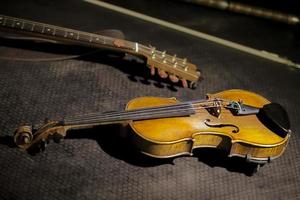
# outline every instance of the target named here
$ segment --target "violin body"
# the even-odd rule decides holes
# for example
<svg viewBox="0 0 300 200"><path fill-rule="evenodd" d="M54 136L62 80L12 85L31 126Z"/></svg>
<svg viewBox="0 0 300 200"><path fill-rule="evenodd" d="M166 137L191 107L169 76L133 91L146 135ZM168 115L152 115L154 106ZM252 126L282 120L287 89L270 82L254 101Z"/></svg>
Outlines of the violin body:
<svg viewBox="0 0 300 200"><path fill-rule="evenodd" d="M33 147L37 147L43 151L47 143L52 139L57 142L67 134L67 130L92 128L103 124L126 123L131 127L132 131L129 135L137 149L144 154L157 158L166 158L184 155L192 155L193 149L197 148L208 147L220 149L227 151L229 156L234 156L245 157L247 161L260 164L265 163L280 156L284 151L291 133L289 121L286 111L278 104L272 103L260 95L247 91L234 89L207 95L207 99L197 100L185 102L180 102L174 98L146 97L135 98L128 103L125 109L126 110L106 113L93 113L64 118L56 121L51 121L47 120L44 124L36 126L38 128L31 128L34 126L22 125L17 129L14 136L14 140L17 146L23 149L28 150Z"/></svg>
<svg viewBox="0 0 300 200"><path fill-rule="evenodd" d="M132 136L133 142L142 153L157 158L167 158L182 155L192 155L193 149L198 148L207 147L216 148L228 151L230 156L234 156L245 157L249 162L263 163L267 162L281 155L284 151L288 141L289 135L281 136L273 132L261 122L257 115L236 116L229 110L223 109L218 117L212 115L206 109L202 109L190 116L155 119L148 120L134 121L129 123L133 131ZM207 99L228 99L236 101L242 100L244 104L260 108L271 102L261 96L251 92L242 90L228 90L219 93L207 95ZM136 109L150 107L177 104L179 101L174 98L144 97L131 100L127 105L126 110ZM238 132L234 131L238 127Z"/></svg>

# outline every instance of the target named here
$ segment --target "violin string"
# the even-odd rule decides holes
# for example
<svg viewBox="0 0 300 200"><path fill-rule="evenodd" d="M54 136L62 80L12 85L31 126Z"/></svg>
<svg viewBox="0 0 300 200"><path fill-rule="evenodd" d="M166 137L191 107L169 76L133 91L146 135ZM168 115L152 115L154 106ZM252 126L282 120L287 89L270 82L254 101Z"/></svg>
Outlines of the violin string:
<svg viewBox="0 0 300 200"><path fill-rule="evenodd" d="M113 121L135 120L158 118L160 118L173 117L178 116L176 117L189 115L192 113L185 113L176 111L172 110L174 111L165 111L161 112L151 113L143 114L145 113L131 114L126 114L126 113L122 115L106 117L102 118L102 116L93 117L89 118L73 120L65 120L65 123L68 124L90 123L98 122Z"/></svg>
<svg viewBox="0 0 300 200"><path fill-rule="evenodd" d="M68 121L77 122L95 120L107 120L111 119L131 117L132 118L141 116L142 117L154 115L168 114L169 115L177 113L177 114L179 113L178 110L174 111L170 110L163 110L161 111L151 112L147 112L137 113L127 112L112 114L108 116L104 116L100 114L98 115L88 117L72 119L65 119L65 120L68 124ZM185 111L191 111L193 110L189 110L185 109ZM180 112L183 113L183 111Z"/></svg>
<svg viewBox="0 0 300 200"><path fill-rule="evenodd" d="M182 108L178 110L171 109L158 111L154 112L153 111L148 113L147 112L137 113L130 113L126 112L121 114L119 113L112 115L108 116L104 116L100 114L96 116L87 117L85 118L69 119L65 119L65 123L86 123L103 121L112 120L116 121L120 120L121 121L126 119L127 120L136 120L144 118L148 118L171 117L175 117L188 115L195 114L195 110L210 108L206 106L207 107L200 107L192 108L194 107L186 108ZM209 106L212 107L216 107L214 106Z"/></svg>
<svg viewBox="0 0 300 200"><path fill-rule="evenodd" d="M159 110L163 109L174 108L182 108L182 106L186 106L186 105L195 107L199 105L201 106L202 104L207 103L213 103L217 101L222 102L231 102L228 100L223 99L213 100L207 100L201 99L203 100L193 100L181 103L176 104L159 106L151 107L141 108L130 110L116 111L120 113L124 112L128 113L129 112L142 112L150 110L155 110L159 109ZM79 117L87 117L91 115L97 115L100 113L98 112L96 113L92 113L81 115L77 116ZM112 114L116 114L114 112L113 110ZM107 115L111 114L112 113L107 113ZM75 118L78 117L76 116L72 116ZM102 113L103 116L106 113Z"/></svg>
<svg viewBox="0 0 300 200"><path fill-rule="evenodd" d="M208 103L212 103L216 101L214 100L194 100L186 102L170 105L163 106L149 107L137 109L130 110L116 111L120 114L126 113L130 113L135 112L135 113L142 112L159 110L163 110L167 109L172 108L176 109L185 107L187 106L196 108L199 104ZM116 115L116 112L106 113L102 113L96 112L98 113L92 113L81 115L68 117L71 119L82 118L84 118L90 117L102 115L103 117L111 115Z"/></svg>
<svg viewBox="0 0 300 200"><path fill-rule="evenodd" d="M80 124L95 124L103 122L118 121L137 120L143 120L161 118L180 117L184 117L192 115L189 113L184 114L182 113L178 115L178 111L168 111L170 112L152 113L146 115L148 117L144 118L142 118L146 116L141 114L135 114L131 116L126 116L127 117L126 119L124 115L123 118L110 117L108 118L99 118L99 117L88 119L80 119L71 121L67 121L66 120L65 125ZM196 112L199 114L205 112ZM167 116L163 114L168 114ZM169 115L172 114L171 116Z"/></svg>
<svg viewBox="0 0 300 200"><path fill-rule="evenodd" d="M113 112L114 113L106 113L108 114L98 113L85 115L81 115L73 117L69 117L68 120L74 120L78 119L80 120L84 118L87 119L87 118L102 117L109 117L111 116L116 117L119 115L123 116L125 114L131 114L136 113L147 114L148 111L152 112L157 110L162 111L166 110L168 112L172 109L186 108L187 105L189 109L193 110L197 109L198 104L195 103L192 107L190 104L170 105L169 106L152 108L140 109L131 110L121 111L117 113ZM201 106L201 104L200 103L201 108L208 108L208 106ZM211 106L214 107L216 106Z"/></svg>

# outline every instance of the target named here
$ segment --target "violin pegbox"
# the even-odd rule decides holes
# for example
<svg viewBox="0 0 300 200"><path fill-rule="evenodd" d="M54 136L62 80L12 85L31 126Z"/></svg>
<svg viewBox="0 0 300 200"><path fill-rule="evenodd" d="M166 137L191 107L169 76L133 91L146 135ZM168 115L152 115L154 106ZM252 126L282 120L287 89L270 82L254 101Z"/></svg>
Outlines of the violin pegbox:
<svg viewBox="0 0 300 200"><path fill-rule="evenodd" d="M180 81L182 82L182 86L186 88L186 87L195 88L201 74L198 70L196 66L193 64L188 62L186 58L178 58L176 54L174 55L170 55L165 51L160 51L156 50L156 48L150 45L151 46L147 47L145 51L146 53L144 54L147 59L147 64L150 68L150 71L151 75L155 75L156 71L156 68L158 74L161 78L165 78L169 77L169 78L172 82L176 83Z"/></svg>
<svg viewBox="0 0 300 200"><path fill-rule="evenodd" d="M67 128L61 124L61 122L45 120L47 121L44 124L40 126L36 129L31 126L27 125L22 125L17 128L14 134L14 141L16 145L20 148L25 150L30 151L31 149L44 151L48 143L52 140L57 143L58 143L64 138L66 134Z"/></svg>

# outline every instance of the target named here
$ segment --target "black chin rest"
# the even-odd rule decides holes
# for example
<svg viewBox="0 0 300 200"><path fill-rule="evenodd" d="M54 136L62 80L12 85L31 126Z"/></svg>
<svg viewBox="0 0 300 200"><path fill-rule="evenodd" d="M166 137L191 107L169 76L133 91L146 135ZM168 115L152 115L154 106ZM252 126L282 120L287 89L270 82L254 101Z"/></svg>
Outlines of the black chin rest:
<svg viewBox="0 0 300 200"><path fill-rule="evenodd" d="M260 121L271 130L275 133L282 137L285 137L290 131L290 123L288 115L286 111L280 104L276 103L271 103L265 105L260 109L258 114L257 115Z"/></svg>

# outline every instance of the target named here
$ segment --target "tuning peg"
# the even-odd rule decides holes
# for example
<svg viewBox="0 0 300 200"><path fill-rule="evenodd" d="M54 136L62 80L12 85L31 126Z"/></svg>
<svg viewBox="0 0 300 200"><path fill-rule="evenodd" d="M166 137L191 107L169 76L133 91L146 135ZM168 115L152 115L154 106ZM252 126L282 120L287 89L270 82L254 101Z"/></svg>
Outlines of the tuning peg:
<svg viewBox="0 0 300 200"><path fill-rule="evenodd" d="M163 63L166 63L167 61L166 57L164 58L163 59Z"/></svg>
<svg viewBox="0 0 300 200"><path fill-rule="evenodd" d="M176 83L180 80L179 79L176 75L171 74L173 75L169 75L169 79L173 82Z"/></svg>
<svg viewBox="0 0 300 200"><path fill-rule="evenodd" d="M155 75L155 67L154 66L150 66L150 71L151 75Z"/></svg>
<svg viewBox="0 0 300 200"><path fill-rule="evenodd" d="M186 79L181 79L182 83L182 85L185 89L186 88L188 87L188 83L187 83Z"/></svg>
<svg viewBox="0 0 300 200"><path fill-rule="evenodd" d="M156 48L157 47L151 47L151 54L155 54Z"/></svg>
<svg viewBox="0 0 300 200"><path fill-rule="evenodd" d="M175 61L173 67L176 68L178 63L176 62Z"/></svg>
<svg viewBox="0 0 300 200"><path fill-rule="evenodd" d="M152 59L155 59L156 55L156 48L155 47L151 47L151 51Z"/></svg>
<svg viewBox="0 0 300 200"><path fill-rule="evenodd" d="M185 65L186 65L187 61L187 58L184 58L182 64Z"/></svg>
<svg viewBox="0 0 300 200"><path fill-rule="evenodd" d="M174 56L172 58L172 62L175 63L177 55L175 53Z"/></svg>
<svg viewBox="0 0 300 200"><path fill-rule="evenodd" d="M158 70L158 73L161 78L167 78L168 76L168 74L163 70Z"/></svg>
<svg viewBox="0 0 300 200"><path fill-rule="evenodd" d="M165 58L166 54L166 51L163 51L162 54L162 58Z"/></svg>

